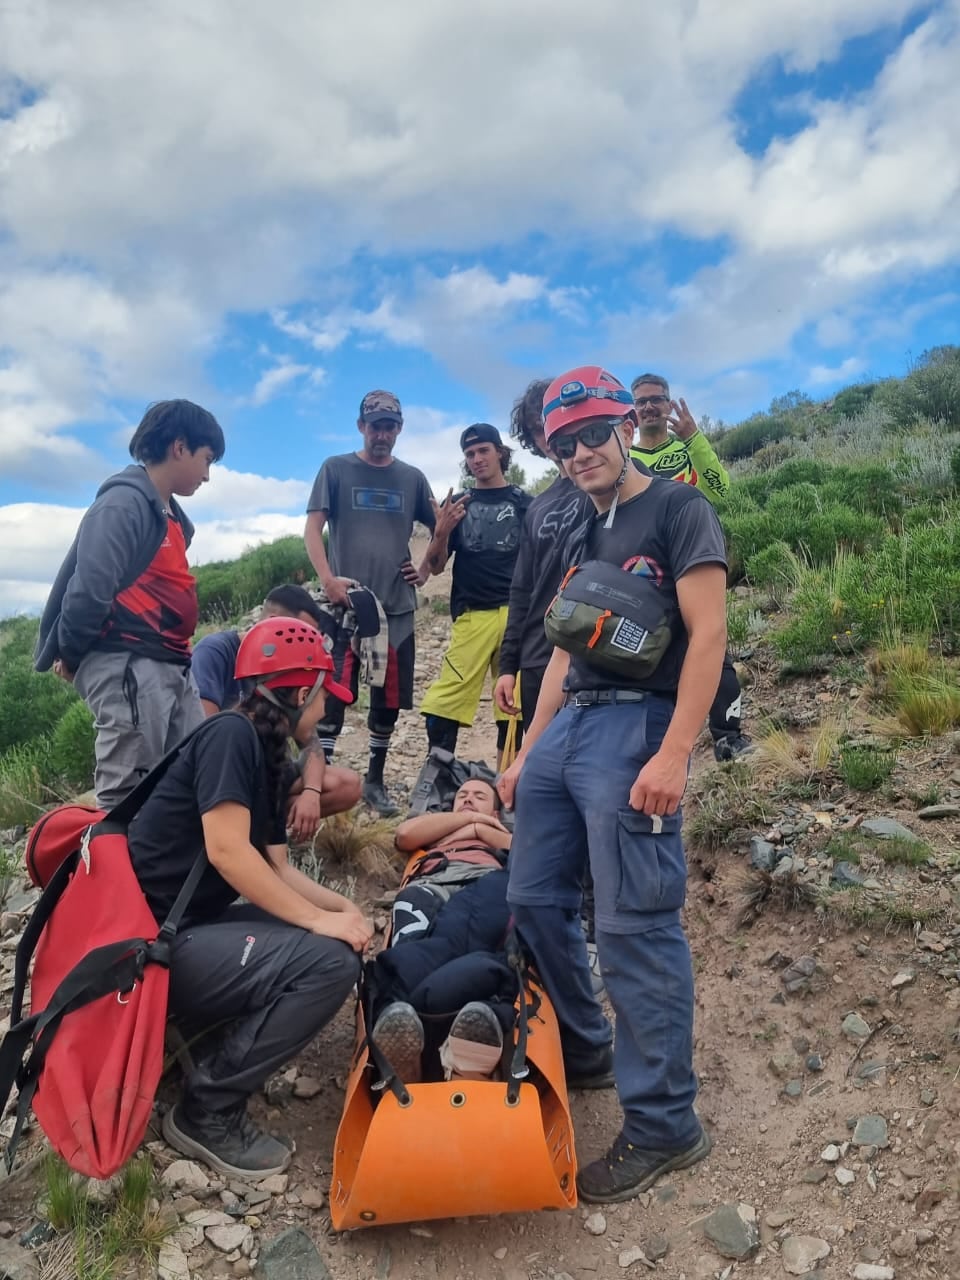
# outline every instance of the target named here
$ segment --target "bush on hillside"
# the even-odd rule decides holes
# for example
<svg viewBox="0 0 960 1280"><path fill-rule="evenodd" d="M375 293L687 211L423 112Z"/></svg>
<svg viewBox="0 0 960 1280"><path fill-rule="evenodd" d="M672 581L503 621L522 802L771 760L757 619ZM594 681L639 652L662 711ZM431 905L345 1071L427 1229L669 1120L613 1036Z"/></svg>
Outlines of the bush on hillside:
<svg viewBox="0 0 960 1280"><path fill-rule="evenodd" d="M290 536L247 550L235 561L212 562L195 568L200 615L202 621L218 621L235 618L261 602L269 590L285 582L301 583L315 576L301 537Z"/></svg>
<svg viewBox="0 0 960 1280"><path fill-rule="evenodd" d="M861 413L871 402L877 389L877 383L864 383L851 386L843 389L834 398L831 411L836 419L855 417Z"/></svg>
<svg viewBox="0 0 960 1280"><path fill-rule="evenodd" d="M95 726L93 718L85 703L79 700L66 711L52 734L51 766L69 787L82 791L92 787L95 764Z"/></svg>
<svg viewBox="0 0 960 1280"><path fill-rule="evenodd" d="M795 425L791 418L760 413L754 415L738 426L728 430L721 436L713 437L716 451L721 460L732 461L749 457L765 446L784 440L795 432Z"/></svg>
<svg viewBox="0 0 960 1280"><path fill-rule="evenodd" d="M901 429L911 428L918 420L924 419L954 427L960 427L960 346L939 346L923 353L912 370L903 379L888 379L881 383L874 398L889 414L893 422Z"/></svg>
<svg viewBox="0 0 960 1280"><path fill-rule="evenodd" d="M33 669L32 658L24 656L9 659L4 649L2 667L0 671L0 754L15 746L26 744L48 733L78 698L72 687L51 673L38 674Z"/></svg>

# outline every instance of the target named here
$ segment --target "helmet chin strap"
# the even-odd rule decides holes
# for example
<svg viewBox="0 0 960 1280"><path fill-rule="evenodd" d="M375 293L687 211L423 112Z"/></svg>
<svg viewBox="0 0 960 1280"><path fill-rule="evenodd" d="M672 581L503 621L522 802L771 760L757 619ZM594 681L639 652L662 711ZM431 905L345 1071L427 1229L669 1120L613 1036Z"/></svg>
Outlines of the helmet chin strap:
<svg viewBox="0 0 960 1280"><path fill-rule="evenodd" d="M603 526L606 530L612 528L618 503L620 488L625 481L630 463L628 454L621 436L618 430L614 432L621 451L623 465L615 485L613 499Z"/></svg>
<svg viewBox="0 0 960 1280"><path fill-rule="evenodd" d="M304 708L295 708L277 698L273 691L262 684L257 683L256 692L266 700L279 709L288 718L292 731L295 731L300 720Z"/></svg>

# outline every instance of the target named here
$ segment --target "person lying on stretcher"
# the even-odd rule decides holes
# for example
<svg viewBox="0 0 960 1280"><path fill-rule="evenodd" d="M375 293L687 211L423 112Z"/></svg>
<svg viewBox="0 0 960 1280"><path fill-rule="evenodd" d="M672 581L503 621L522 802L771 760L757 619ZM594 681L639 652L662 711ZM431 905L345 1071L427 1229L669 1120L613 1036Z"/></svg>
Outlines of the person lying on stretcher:
<svg viewBox="0 0 960 1280"><path fill-rule="evenodd" d="M512 836L499 819L499 798L491 783L471 778L458 789L451 813L430 813L408 819L399 826L394 839L398 850L408 853L423 851L407 884L399 892L393 906L391 945L375 959L372 976L375 991L373 1039L406 1085L425 1079L492 1079L501 1061L504 1031L512 1027L516 981L505 960L504 943L510 914L506 901L506 860Z"/></svg>

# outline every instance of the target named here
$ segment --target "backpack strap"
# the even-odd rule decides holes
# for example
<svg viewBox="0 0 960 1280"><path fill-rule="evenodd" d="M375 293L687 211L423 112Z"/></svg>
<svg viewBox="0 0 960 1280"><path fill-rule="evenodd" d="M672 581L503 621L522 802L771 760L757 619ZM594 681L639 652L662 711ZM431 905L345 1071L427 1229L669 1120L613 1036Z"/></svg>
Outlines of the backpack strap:
<svg viewBox="0 0 960 1280"><path fill-rule="evenodd" d="M217 717L211 716L193 730L170 750L154 767L101 821L100 826L125 829L143 806L159 783L187 745L206 730ZM238 714L233 711L225 714Z"/></svg>
<svg viewBox="0 0 960 1280"><path fill-rule="evenodd" d="M405 1085L373 1037L373 1019L375 1000L378 986L375 960L364 963L359 990L360 1004L363 1014L366 1033L358 1051L362 1053L364 1047L377 1075L371 1086L373 1093L388 1089L393 1093L402 1108L411 1105L412 1099Z"/></svg>

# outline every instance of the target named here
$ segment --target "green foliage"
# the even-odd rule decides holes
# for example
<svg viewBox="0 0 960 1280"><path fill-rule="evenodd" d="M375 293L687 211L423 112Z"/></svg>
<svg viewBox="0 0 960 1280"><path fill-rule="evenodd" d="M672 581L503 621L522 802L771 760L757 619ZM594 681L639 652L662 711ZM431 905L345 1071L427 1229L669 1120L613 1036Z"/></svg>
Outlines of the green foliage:
<svg viewBox="0 0 960 1280"><path fill-rule="evenodd" d="M52 753L53 766L61 778L71 787L84 791L92 786L95 762L95 727L93 718L86 705L78 699L65 713L54 730L52 740Z"/></svg>
<svg viewBox="0 0 960 1280"><path fill-rule="evenodd" d="M212 562L195 568L200 615L202 620L233 619L261 602L269 590L286 582L302 583L315 575L301 537L290 536L247 550L235 561Z"/></svg>
<svg viewBox="0 0 960 1280"><path fill-rule="evenodd" d="M866 747L856 747L848 746L841 749L839 760L839 771L846 785L855 790L868 791L877 789L890 775L896 763L896 756L893 752Z"/></svg>
<svg viewBox="0 0 960 1280"><path fill-rule="evenodd" d="M748 558L745 567L745 576L751 584L768 593L776 608L782 608L791 592L798 584L804 567L802 562L785 542L778 539Z"/></svg>
<svg viewBox="0 0 960 1280"><path fill-rule="evenodd" d="M795 430L795 425L789 417L758 413L720 435L712 437L718 457L722 460L732 461L749 457L762 448L791 436Z"/></svg>
<svg viewBox="0 0 960 1280"><path fill-rule="evenodd" d="M49 732L68 708L78 700L72 687L51 673L38 674L34 672L31 658L27 656L8 658L5 650L0 674L0 754L15 746L24 745Z"/></svg>
<svg viewBox="0 0 960 1280"><path fill-rule="evenodd" d="M834 398L832 412L835 418L851 418L861 414L866 407L872 400L877 388L877 383L864 383L851 386L843 389Z"/></svg>
<svg viewBox="0 0 960 1280"><path fill-rule="evenodd" d="M960 346L939 346L923 353L912 370L902 379L887 379L877 389L875 397L889 415L893 424L900 429L908 429L923 419L953 427L960 426Z"/></svg>
<svg viewBox="0 0 960 1280"><path fill-rule="evenodd" d="M0 757L0 827L28 826L36 821L50 797L46 781L51 774L51 745L48 739L38 739L31 743L12 747Z"/></svg>

